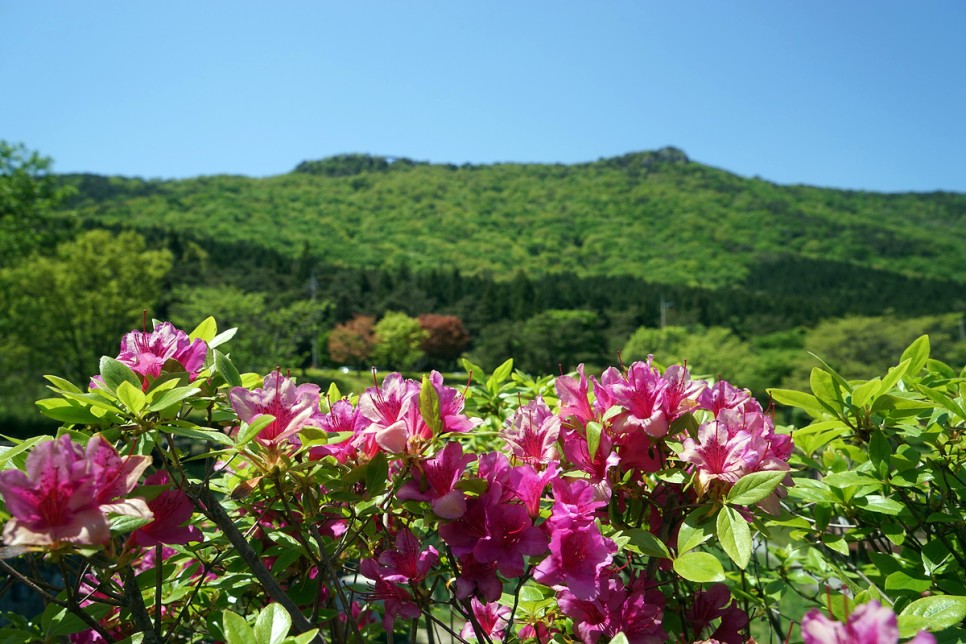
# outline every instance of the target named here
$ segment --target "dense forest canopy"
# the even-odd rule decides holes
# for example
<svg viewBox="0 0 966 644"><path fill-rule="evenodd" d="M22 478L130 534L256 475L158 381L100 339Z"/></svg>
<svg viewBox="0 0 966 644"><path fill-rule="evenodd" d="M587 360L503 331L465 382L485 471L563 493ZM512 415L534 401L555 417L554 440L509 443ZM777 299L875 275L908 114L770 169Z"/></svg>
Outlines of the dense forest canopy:
<svg viewBox="0 0 966 644"><path fill-rule="evenodd" d="M100 354L114 354L120 334L143 325L141 310L189 329L209 315L246 331L231 349L239 368L254 370L332 366L460 369L459 353L488 371L513 356L516 366L532 373L607 365L622 353L632 360L653 353L659 361L686 360L696 372L738 379L760 394L770 385L801 386L815 362L808 352L822 354L848 377L873 373L921 333L931 333L936 356L952 363L966 362L966 252L966 194L888 194L778 185L701 165L673 147L576 165L501 164L484 166L431 164L403 158L351 154L300 163L292 173L271 177L210 176L171 181L49 173L49 160L8 145L0 183L11 196L3 217L10 234L42 230L0 269L0 303L8 314L0 325L0 365L5 386L0 413L22 416L49 372L69 373L80 385Z"/></svg>
<svg viewBox="0 0 966 644"><path fill-rule="evenodd" d="M790 258L876 269L908 276L966 282L966 194L886 194L778 185L758 179L748 179L689 160L680 150L668 148L576 165L506 164L461 166L420 163L400 158L348 155L299 164L294 172L272 177L209 176L186 180L160 181L81 175L64 177L77 191L67 206L83 220L101 225L184 231L225 242L258 240L260 245L293 258L305 249L330 265L363 268L407 266L416 271L456 267L464 274L508 278L520 270L531 276L553 273L634 277L664 284L732 286L771 272L776 261Z"/></svg>

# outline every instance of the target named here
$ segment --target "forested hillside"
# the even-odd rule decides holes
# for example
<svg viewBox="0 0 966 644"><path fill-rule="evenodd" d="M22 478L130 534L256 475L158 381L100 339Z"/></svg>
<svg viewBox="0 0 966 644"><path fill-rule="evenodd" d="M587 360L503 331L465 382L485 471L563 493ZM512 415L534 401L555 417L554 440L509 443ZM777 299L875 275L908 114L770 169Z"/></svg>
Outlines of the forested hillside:
<svg viewBox="0 0 966 644"><path fill-rule="evenodd" d="M667 284L731 286L770 275L791 257L794 272L803 266L828 261L941 280L966 281L966 196L957 194L882 194L779 185L756 179L747 179L688 160L682 151L668 148L578 165L432 165L356 154L300 164L292 173L261 179L232 176L211 176L179 181L151 181L93 176L67 177L79 189L69 205L83 220L102 225L181 231L226 242L257 240L257 244L292 258L306 250L329 264L351 267L408 267L416 271L457 267L463 274L508 277L520 269L529 276L565 272L580 275L621 275Z"/></svg>
<svg viewBox="0 0 966 644"><path fill-rule="evenodd" d="M0 385L0 414L24 418L43 386L43 373L57 373L83 385L102 354L115 355L121 333L142 325L142 311L188 329L213 314L221 327L242 329L229 348L239 368L259 371L281 366L321 379L314 367L405 369L462 369L461 354L489 371L510 357L525 371L548 373L586 363L590 372L622 355L631 361L653 353L659 361L684 360L697 372L734 379L762 394L769 385L801 386L820 353L848 377L877 373L920 333L931 333L934 356L954 364L966 362L966 194L883 194L776 185L690 162L682 152L670 148L578 165L443 166L355 154L302 163L290 174L260 179L222 175L173 181L49 173L49 160L0 146L0 220L6 252L0 259Z"/></svg>

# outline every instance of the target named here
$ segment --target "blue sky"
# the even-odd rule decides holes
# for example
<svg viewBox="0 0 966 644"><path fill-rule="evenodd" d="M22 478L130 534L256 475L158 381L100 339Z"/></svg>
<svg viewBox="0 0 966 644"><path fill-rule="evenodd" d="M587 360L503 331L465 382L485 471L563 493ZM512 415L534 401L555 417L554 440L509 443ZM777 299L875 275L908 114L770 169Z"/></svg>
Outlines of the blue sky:
<svg viewBox="0 0 966 644"><path fill-rule="evenodd" d="M22 143L54 158L56 171L168 178L222 173L264 176L289 172L298 162L348 152L392 155L443 163L578 162L670 145L684 149L692 159L741 174L779 182L886 191L966 190L966 2L921 0L700 1L443 1L123 2L37 0L0 3L0 139Z"/></svg>

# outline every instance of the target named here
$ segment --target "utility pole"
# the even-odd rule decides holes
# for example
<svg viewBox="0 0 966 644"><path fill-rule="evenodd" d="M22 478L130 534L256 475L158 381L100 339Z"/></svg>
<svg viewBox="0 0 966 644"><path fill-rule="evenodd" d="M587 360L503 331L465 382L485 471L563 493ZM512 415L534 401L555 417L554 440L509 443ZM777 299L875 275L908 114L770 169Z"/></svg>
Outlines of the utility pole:
<svg viewBox="0 0 966 644"><path fill-rule="evenodd" d="M665 300L664 296L662 294L660 302L660 327L662 330L666 327L667 319L667 310L673 306L674 302Z"/></svg>
<svg viewBox="0 0 966 644"><path fill-rule="evenodd" d="M314 324L312 328L311 344L312 350L311 364L313 369L318 369L318 324ZM310 276L310 298L313 305L313 318L315 314L315 307L317 288L318 287L315 268L313 267Z"/></svg>

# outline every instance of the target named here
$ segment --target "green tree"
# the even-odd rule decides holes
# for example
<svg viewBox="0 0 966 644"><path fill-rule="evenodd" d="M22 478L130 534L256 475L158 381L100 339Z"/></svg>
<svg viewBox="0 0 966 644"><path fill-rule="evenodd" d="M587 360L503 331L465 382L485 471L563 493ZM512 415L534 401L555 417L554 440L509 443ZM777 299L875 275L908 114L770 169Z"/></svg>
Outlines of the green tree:
<svg viewBox="0 0 966 644"><path fill-rule="evenodd" d="M71 191L50 175L51 159L26 149L22 144L13 145L0 140L0 266L8 266L24 258L33 250L51 245L57 240L63 239L71 231L73 220L60 216L56 220L51 218L51 212Z"/></svg>
<svg viewBox="0 0 966 644"><path fill-rule="evenodd" d="M372 357L379 366L395 369L411 369L423 355L421 346L428 334L420 325L419 321L401 312L387 312L381 320L374 326L375 342L372 352Z"/></svg>
<svg viewBox="0 0 966 644"><path fill-rule="evenodd" d="M527 320L522 326L522 346L521 367L528 372L555 372L562 368L564 372L573 369L580 363L592 363L602 361L605 344L598 315L594 311L580 310L559 310L551 309L540 313Z"/></svg>
<svg viewBox="0 0 966 644"><path fill-rule="evenodd" d="M36 254L14 266L0 270L0 308L5 312L0 321L0 372L5 380L4 395L8 404L17 405L11 398L17 396L32 397L44 373L59 373L81 385L86 385L89 376L97 371L99 358L104 354L116 355L122 334L142 325L142 311L153 310L161 295L162 280L172 266L172 255L166 250L148 250L143 238L132 231L115 235L103 230L94 230L59 245L51 256Z"/></svg>
<svg viewBox="0 0 966 644"><path fill-rule="evenodd" d="M763 380L758 370L757 358L751 345L734 335L730 330L720 327L691 327L669 326L662 329L641 327L631 336L621 353L624 363L645 359L649 355L654 355L656 361L663 365L686 362L691 373L723 378L762 393L765 387L772 383Z"/></svg>

